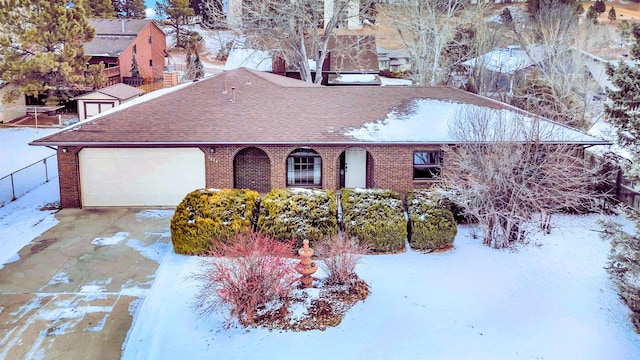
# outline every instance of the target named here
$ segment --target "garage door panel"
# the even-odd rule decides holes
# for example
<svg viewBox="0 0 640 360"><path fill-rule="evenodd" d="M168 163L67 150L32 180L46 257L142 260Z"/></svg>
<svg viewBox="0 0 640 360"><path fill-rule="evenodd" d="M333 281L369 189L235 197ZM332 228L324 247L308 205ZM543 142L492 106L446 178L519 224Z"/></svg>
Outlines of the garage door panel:
<svg viewBox="0 0 640 360"><path fill-rule="evenodd" d="M199 148L149 149L98 149L86 148L79 153L81 188L83 206L176 206L184 197L187 193L195 189L205 187L205 175L204 154Z"/></svg>

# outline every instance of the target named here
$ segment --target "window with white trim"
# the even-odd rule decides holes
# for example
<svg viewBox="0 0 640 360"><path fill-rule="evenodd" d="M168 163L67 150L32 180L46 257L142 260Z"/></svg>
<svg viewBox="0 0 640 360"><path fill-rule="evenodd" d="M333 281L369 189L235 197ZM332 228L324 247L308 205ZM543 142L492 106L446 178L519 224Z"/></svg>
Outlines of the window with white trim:
<svg viewBox="0 0 640 360"><path fill-rule="evenodd" d="M441 174L442 162L442 154L440 150L434 151L415 151L413 155L413 180L425 180L438 178Z"/></svg>
<svg viewBox="0 0 640 360"><path fill-rule="evenodd" d="M287 159L287 186L321 186L321 156L311 149L297 149L290 154Z"/></svg>

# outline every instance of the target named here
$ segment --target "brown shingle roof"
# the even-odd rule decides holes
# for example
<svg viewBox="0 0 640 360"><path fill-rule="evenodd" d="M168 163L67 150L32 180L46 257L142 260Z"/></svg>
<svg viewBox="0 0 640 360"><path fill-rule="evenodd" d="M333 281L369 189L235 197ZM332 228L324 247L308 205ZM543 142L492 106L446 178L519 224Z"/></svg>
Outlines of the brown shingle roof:
<svg viewBox="0 0 640 360"><path fill-rule="evenodd" d="M107 87L96 90L95 92L98 92L120 100L126 100L144 94L144 91L134 87L122 83L118 83ZM82 99L86 97L89 93L74 97L74 99Z"/></svg>
<svg viewBox="0 0 640 360"><path fill-rule="evenodd" d="M240 68L214 77L201 80L175 91L129 107L123 104L122 109L84 122L34 142L39 145L86 145L90 146L147 145L169 145L184 146L196 144L208 145L221 144L291 144L354 143L359 141L343 133L348 129L360 127L364 124L384 119L391 110L401 110L410 105L412 99L425 98L453 101L500 109L506 105L460 90L448 87L328 87L309 84L277 75ZM439 121L435 116L432 121Z"/></svg>

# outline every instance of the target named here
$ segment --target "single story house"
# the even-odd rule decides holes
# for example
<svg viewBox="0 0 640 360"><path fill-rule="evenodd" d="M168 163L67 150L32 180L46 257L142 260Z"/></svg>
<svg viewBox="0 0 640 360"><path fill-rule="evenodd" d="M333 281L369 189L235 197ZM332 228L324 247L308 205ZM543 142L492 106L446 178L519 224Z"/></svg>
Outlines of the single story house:
<svg viewBox="0 0 640 360"><path fill-rule="evenodd" d="M544 49L540 46L534 46L528 52L518 45L514 45L504 48L495 48L488 52L478 57L470 59L462 63L461 65L468 68L470 73L471 68L480 68L488 71L489 83L493 84L494 91L505 91L508 95L512 95L514 89L518 87L520 83L526 81L526 77L531 74L537 64L544 60Z"/></svg>
<svg viewBox="0 0 640 360"><path fill-rule="evenodd" d="M77 102L77 105L79 120L82 121L92 116L96 115L114 107L136 98L144 94L144 91L139 89L122 83L118 83L95 91L78 96L74 98Z"/></svg>
<svg viewBox="0 0 640 360"><path fill-rule="evenodd" d="M381 47L377 47L376 50L379 64L379 68L381 72L406 72L411 70L411 61L409 52L405 49L386 49Z"/></svg>
<svg viewBox="0 0 640 360"><path fill-rule="evenodd" d="M151 93L43 138L29 144L57 148L61 207L106 206L176 206L188 192L200 188L248 188L264 193L273 188L302 187L336 190L343 188L387 188L403 193L411 189L428 187L437 182L439 174L448 170L442 161L443 144L456 144L449 133L448 124L462 106L514 113L518 110L505 104L451 87L403 87L321 86L269 73L241 68L212 77ZM574 144L579 147L610 143L587 134L558 124L536 119L536 126L550 125L554 142Z"/></svg>

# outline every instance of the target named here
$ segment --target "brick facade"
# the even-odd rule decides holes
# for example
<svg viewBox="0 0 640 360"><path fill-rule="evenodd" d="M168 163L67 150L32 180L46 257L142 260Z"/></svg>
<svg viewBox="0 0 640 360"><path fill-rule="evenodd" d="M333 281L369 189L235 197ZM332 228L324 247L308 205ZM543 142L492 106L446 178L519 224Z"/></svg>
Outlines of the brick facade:
<svg viewBox="0 0 640 360"><path fill-rule="evenodd" d="M265 146L221 146L200 148L205 154L205 175L207 188L248 188L265 194L270 188L286 188L286 160L289 155L301 146L263 145ZM367 151L366 178L367 187L371 188L375 187L394 190L404 195L409 189L424 188L434 185L435 181L413 181L413 151L438 149L438 146L390 145L359 146ZM81 207L81 196L78 155L81 148L75 147L59 147L58 152L58 161L60 181L61 206L65 208L70 207ZM341 186L341 155L350 146L340 145L318 145L308 147L318 153L322 160L322 189L339 190Z"/></svg>

